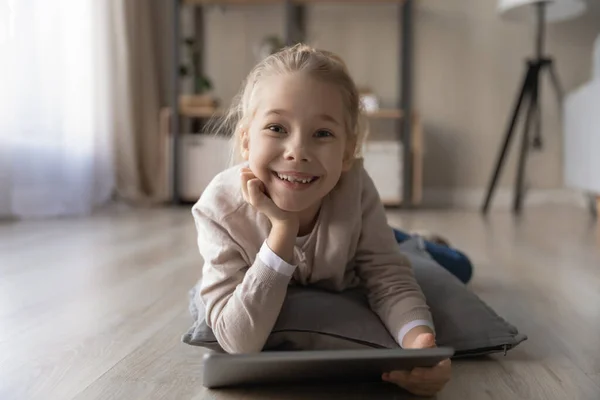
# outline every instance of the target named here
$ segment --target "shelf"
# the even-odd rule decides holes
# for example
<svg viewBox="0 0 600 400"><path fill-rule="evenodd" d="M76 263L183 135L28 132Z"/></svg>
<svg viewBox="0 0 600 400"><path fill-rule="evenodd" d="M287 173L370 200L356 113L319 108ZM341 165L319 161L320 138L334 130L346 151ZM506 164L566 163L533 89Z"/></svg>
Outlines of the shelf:
<svg viewBox="0 0 600 400"><path fill-rule="evenodd" d="M401 175L404 183L401 196L403 204L414 205L420 203L422 187L422 127L418 113L411 110L409 114L404 111L413 108L410 86L412 79L412 69L410 65L412 58L414 0L172 0L173 34L174 43L179 43L181 36L180 8L185 6L196 7L195 15L204 18L202 6L246 6L259 5L281 7L285 7L284 20L284 43L300 43L306 40L305 33L307 16L302 6L309 6L321 4L342 5L398 5L398 43L400 44L401 66L398 71L402 89L400 94L401 104L397 109L382 109L365 114L367 118L394 122L398 140L406 144L402 149L403 154ZM171 106L177 108L178 117L207 119L211 118L220 119L224 117L227 109L215 107L209 102L203 102L194 98L181 101L179 88L176 84ZM171 187L174 203L181 201L177 176L178 170L178 139L180 131L180 118L172 118L171 107L161 109L160 119L161 130L168 138L170 129L173 143L171 147L172 161L172 182ZM179 46L173 46L172 69L174 76L179 66ZM196 29L196 37L202 44L205 39L203 22L197 20L195 25ZM382 199L387 203L395 202L394 199Z"/></svg>
<svg viewBox="0 0 600 400"><path fill-rule="evenodd" d="M204 118L218 117L225 115L225 111L222 109L217 109L210 107L199 107L181 106L179 111L181 115L185 117ZM377 111L366 113L367 118L380 119L402 119L404 115L403 110L393 109L381 109Z"/></svg>
<svg viewBox="0 0 600 400"><path fill-rule="evenodd" d="M185 106L181 105L179 111L180 115L185 117L202 118L207 118L223 116L225 115L225 110L221 109L217 109L210 107L197 107Z"/></svg>
<svg viewBox="0 0 600 400"><path fill-rule="evenodd" d="M183 4L190 5L213 5L217 4L242 5L267 4L284 4L286 0L183 0ZM295 4L339 3L352 4L387 3L403 3L403 0L291 0Z"/></svg>

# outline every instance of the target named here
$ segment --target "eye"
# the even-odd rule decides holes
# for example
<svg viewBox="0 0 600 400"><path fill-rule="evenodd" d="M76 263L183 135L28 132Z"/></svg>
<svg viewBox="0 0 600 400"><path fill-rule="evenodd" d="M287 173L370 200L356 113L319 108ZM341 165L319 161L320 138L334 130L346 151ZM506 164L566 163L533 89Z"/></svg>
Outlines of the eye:
<svg viewBox="0 0 600 400"><path fill-rule="evenodd" d="M280 125L270 125L266 128L272 132L277 133L285 133L285 129Z"/></svg>
<svg viewBox="0 0 600 400"><path fill-rule="evenodd" d="M335 136L330 132L331 131L326 130L318 130L315 134L316 137L319 138L326 138Z"/></svg>

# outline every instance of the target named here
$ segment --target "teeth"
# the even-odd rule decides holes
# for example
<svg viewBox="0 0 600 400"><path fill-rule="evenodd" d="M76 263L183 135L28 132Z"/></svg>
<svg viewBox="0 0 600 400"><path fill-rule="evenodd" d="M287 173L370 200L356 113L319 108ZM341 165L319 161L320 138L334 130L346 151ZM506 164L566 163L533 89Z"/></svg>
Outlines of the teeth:
<svg viewBox="0 0 600 400"><path fill-rule="evenodd" d="M277 175L280 179L285 180L292 182L300 182L305 184L308 183L312 182L313 179L311 178L305 179L301 179L290 176L277 173Z"/></svg>

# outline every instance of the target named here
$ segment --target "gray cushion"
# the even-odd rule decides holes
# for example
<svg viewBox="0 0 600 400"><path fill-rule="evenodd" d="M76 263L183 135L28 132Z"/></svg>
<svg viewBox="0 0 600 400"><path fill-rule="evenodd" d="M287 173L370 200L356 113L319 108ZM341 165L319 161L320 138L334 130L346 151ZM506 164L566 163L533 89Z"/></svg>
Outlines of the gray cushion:
<svg viewBox="0 0 600 400"><path fill-rule="evenodd" d="M436 329L436 340L439 346L449 346L455 349L457 357L464 356L471 356L508 351L528 338L522 334L515 327L501 317L458 279L442 267L425 251L421 238L413 238L400 245L401 250L407 257L413 266L415 276L422 289L430 308Z"/></svg>
<svg viewBox="0 0 600 400"><path fill-rule="evenodd" d="M279 317L263 350L318 350L368 348L394 348L398 346L376 314L370 309L364 292L360 289L349 290L340 294L307 287L290 286ZM415 274L430 307L436 328L438 345L454 347L456 353L455 357L485 354L509 350L526 339L516 328L500 317L461 282L432 259L424 249L420 238L413 238L401 244L400 249L411 261ZM190 310L196 322L182 338L185 343L209 348L216 351L223 351L204 319L204 310L195 308L194 302L190 300ZM190 297L195 296L195 289L191 290Z"/></svg>

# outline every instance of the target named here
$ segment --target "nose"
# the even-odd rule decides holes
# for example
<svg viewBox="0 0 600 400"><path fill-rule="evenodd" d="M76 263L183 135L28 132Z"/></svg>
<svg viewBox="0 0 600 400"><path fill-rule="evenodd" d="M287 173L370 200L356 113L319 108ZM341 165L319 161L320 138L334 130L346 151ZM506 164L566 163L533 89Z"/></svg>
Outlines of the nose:
<svg viewBox="0 0 600 400"><path fill-rule="evenodd" d="M310 161L309 149L307 144L301 135L293 135L296 136L291 138L287 141L284 155L285 161L306 162Z"/></svg>

